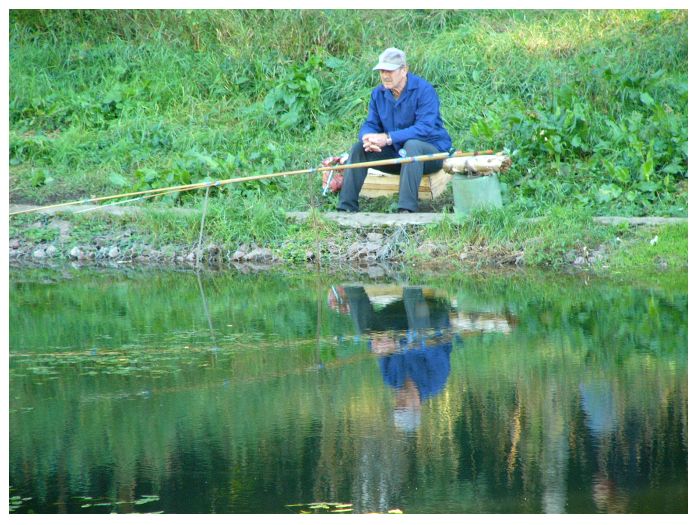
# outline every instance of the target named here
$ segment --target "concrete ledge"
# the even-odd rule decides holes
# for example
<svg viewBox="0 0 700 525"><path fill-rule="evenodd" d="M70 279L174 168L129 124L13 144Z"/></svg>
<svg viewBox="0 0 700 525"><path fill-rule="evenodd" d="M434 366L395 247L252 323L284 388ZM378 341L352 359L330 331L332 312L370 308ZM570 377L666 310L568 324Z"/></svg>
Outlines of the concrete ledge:
<svg viewBox="0 0 700 525"><path fill-rule="evenodd" d="M357 228L365 227L409 225L422 225L438 223L446 216L453 221L455 217L453 214L429 213L400 214L396 213L367 213L361 212L355 213L333 212L320 213L322 219L334 222L342 226ZM627 223L632 226L664 225L668 224L687 223L688 218L646 217L593 217L594 221L603 224L614 225ZM310 216L310 212L287 212L287 218L295 222L306 222ZM538 222L541 218L525 219L530 222Z"/></svg>
<svg viewBox="0 0 700 525"><path fill-rule="evenodd" d="M667 217L620 217L613 216L609 217L594 217L593 220L598 223L610 225L615 225L627 223L631 225L659 225L688 223L688 218Z"/></svg>
<svg viewBox="0 0 700 525"><path fill-rule="evenodd" d="M415 225L435 224L441 221L445 214L439 213L419 213L409 214L387 213L367 213L363 212L355 213L328 212L320 214L323 219L332 221L344 226L353 227ZM688 223L688 218L668 217L635 217L604 216L592 218L596 222L608 225L628 224L632 226L646 226ZM147 208L136 206L106 206L102 209L94 210L89 213L104 213L112 215L137 215L144 212ZM45 210L37 212L44 215L54 215L58 213L74 213L94 208L94 205L74 205L67 207ZM201 215L201 209L193 208L156 208L150 207L148 211L170 213L175 213L194 216ZM309 217L309 212L287 212L286 217L295 222L305 222ZM32 209L33 205L12 204L8 207L10 212ZM533 222L541 220L541 218L531 218L525 220ZM454 214L447 214L447 218L454 219Z"/></svg>
<svg viewBox="0 0 700 525"><path fill-rule="evenodd" d="M405 214L393 213L368 213L360 212L356 213L334 212L320 213L321 219L332 221L344 226L356 228L360 227L383 226L414 225L424 225L438 222L443 216L443 214L431 213L409 213ZM287 212L287 217L295 222L304 222L310 218L310 212Z"/></svg>

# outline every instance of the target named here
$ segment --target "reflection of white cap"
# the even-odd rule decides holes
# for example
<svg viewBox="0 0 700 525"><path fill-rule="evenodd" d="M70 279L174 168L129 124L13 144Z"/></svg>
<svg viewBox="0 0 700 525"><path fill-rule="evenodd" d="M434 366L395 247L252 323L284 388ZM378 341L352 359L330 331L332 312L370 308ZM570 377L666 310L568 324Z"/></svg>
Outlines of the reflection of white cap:
<svg viewBox="0 0 700 525"><path fill-rule="evenodd" d="M397 428L405 432L415 432L420 423L421 415L420 407L415 408L396 408L393 413L394 423Z"/></svg>

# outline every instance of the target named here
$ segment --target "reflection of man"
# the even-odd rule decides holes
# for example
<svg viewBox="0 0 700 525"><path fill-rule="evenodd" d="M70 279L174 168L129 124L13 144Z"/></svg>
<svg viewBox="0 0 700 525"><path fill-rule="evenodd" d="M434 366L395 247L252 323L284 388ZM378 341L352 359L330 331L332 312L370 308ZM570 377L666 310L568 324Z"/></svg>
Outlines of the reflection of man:
<svg viewBox="0 0 700 525"><path fill-rule="evenodd" d="M445 386L450 370L451 336L449 330L443 333L449 326L449 304L443 300L426 299L420 287L405 287L402 292L402 299L393 302L378 310L374 310L364 287L345 287L345 295L357 332L370 334L372 352L380 356L379 364L385 384L393 388L396 394L395 401L394 421L397 427L406 431L414 431L419 424L421 403L441 392Z"/></svg>

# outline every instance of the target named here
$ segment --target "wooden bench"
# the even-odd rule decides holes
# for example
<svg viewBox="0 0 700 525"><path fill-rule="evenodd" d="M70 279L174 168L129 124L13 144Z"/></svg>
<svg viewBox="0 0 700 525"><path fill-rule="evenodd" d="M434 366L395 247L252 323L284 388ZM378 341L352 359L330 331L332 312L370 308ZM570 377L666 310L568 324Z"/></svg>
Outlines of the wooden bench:
<svg viewBox="0 0 700 525"><path fill-rule="evenodd" d="M512 160L501 152L491 155L484 155L448 158L443 162L443 169L437 172L423 176L419 189L419 200L433 200L443 193L455 173L463 174L472 177L479 177L508 170ZM372 198L392 195L398 193L400 176L383 172L369 167L367 177L360 193L362 197Z"/></svg>
<svg viewBox="0 0 700 525"><path fill-rule="evenodd" d="M399 186L400 176L383 172L377 169L369 168L367 177L360 193L360 196L370 198L389 196L399 192ZM424 200L431 200L436 198L443 193L451 179L452 175L442 170L434 173L424 175L419 186L419 199Z"/></svg>

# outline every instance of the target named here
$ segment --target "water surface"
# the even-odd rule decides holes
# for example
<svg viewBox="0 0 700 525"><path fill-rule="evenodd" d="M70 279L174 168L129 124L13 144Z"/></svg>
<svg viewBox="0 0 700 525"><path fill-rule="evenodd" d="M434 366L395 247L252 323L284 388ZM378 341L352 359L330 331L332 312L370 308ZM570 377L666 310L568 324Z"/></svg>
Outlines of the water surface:
<svg viewBox="0 0 700 525"><path fill-rule="evenodd" d="M633 286L581 277L529 275L450 275L418 282L356 281L341 278L225 273L12 270L10 277L10 458L10 497L15 512L72 513L142 512L193 513L401 512L408 513L687 513L688 401L687 329L688 314L687 274L657 286Z"/></svg>

